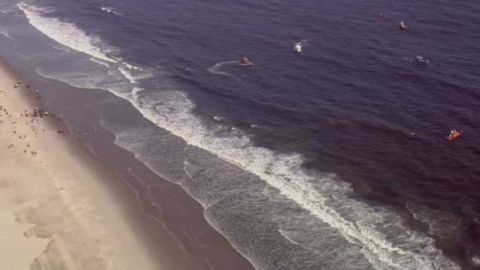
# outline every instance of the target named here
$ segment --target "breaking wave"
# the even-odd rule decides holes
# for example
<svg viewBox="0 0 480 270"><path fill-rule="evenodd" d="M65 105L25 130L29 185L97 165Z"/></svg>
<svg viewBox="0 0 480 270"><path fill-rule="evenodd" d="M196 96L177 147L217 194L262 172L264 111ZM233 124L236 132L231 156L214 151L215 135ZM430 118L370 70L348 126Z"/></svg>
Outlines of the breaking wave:
<svg viewBox="0 0 480 270"><path fill-rule="evenodd" d="M48 14L48 10L39 8L23 3L17 4L18 8L22 10L31 25L44 34L55 41L67 47L77 51L108 62L116 63L117 61L107 56L107 52L101 50L94 44L99 44L103 42L98 38L90 36L76 26L75 24L58 20L59 19L44 16Z"/></svg>
<svg viewBox="0 0 480 270"><path fill-rule="evenodd" d="M301 156L296 154L286 155L279 155L268 149L254 146L248 136L241 133L231 137L216 137L214 133L206 128L202 121L192 113L195 107L184 92L176 91L166 91L153 93L137 92L130 101L145 117L161 127L184 139L188 143L208 151L256 175L287 197L306 209L318 218L339 231L350 243L363 246L362 252L369 261L379 269L460 269L455 264L443 256L442 252L434 247L434 243L432 239L418 232L412 231L404 225L401 217L385 209L373 208L366 204L350 198L352 190L348 184L340 181L333 175L320 175L316 173L305 171L302 166L303 160Z"/></svg>
<svg viewBox="0 0 480 270"><path fill-rule="evenodd" d="M139 80L148 78L152 76L152 74L144 71L143 69L129 64L127 63L122 63L122 65L118 67L119 72L132 84L136 84Z"/></svg>
<svg viewBox="0 0 480 270"><path fill-rule="evenodd" d="M189 144L205 150L253 174L323 222L327 224L353 245L359 246L364 257L377 269L408 269L415 270L460 269L457 265L444 256L441 250L436 248L433 239L421 233L409 229L399 215L385 208L373 207L360 201L351 198L352 189L350 185L340 180L334 175L328 175L303 169L303 156L296 154L278 154L269 149L255 146L248 135L237 129L228 136L217 136L214 130L210 130L199 117L194 114L195 104L191 101L186 93L176 90L174 84L165 79L166 90L152 92L128 85L132 91L118 90L119 81L114 84L97 82L97 87L105 89L120 97L129 101L144 117L162 128L183 139ZM110 58L105 51L94 45L103 41L91 37L71 23L44 16L47 11L22 3L17 6L24 12L31 25L55 41L76 51L84 53L96 59L95 63L109 69L109 64L97 62L102 61L117 64L110 68L108 73L120 72L131 84L136 84L138 79L148 76L142 69ZM297 243L286 231L278 231L290 242ZM92 80L84 73L86 83L84 87L91 87ZM74 84L82 87L79 73Z"/></svg>

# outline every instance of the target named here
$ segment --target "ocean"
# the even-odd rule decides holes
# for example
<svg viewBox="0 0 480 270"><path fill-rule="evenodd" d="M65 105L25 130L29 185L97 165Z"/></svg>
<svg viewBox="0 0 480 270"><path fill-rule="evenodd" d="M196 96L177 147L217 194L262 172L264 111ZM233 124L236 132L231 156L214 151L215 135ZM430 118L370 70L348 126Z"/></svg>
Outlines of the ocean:
<svg viewBox="0 0 480 270"><path fill-rule="evenodd" d="M157 176L177 185L202 206L201 212L211 226L225 237L232 246L258 270L349 269L427 270L434 269L480 269L480 129L476 123L480 116L480 4L476 1L398 1L382 0L296 1L210 0L206 1L46 0L25 1L3 0L0 4L0 56L17 71L30 80L43 97L47 107L65 118L95 155L107 160L102 148L109 143L126 151ZM131 176L128 184L142 203L153 209L169 207L154 178L138 177L128 164L122 169ZM445 139L451 128L463 129L466 135L452 143ZM293 52L295 42L303 43L303 55ZM239 66L238 61L245 56L255 65ZM398 25L403 20L409 28L402 32ZM416 60L417 55L429 60L427 64Z"/></svg>

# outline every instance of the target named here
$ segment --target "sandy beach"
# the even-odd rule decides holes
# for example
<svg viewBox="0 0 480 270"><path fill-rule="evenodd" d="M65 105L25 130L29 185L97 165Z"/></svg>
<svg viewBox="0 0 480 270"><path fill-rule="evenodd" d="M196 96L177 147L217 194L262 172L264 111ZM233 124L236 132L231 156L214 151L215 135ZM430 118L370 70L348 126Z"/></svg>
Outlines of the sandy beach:
<svg viewBox="0 0 480 270"><path fill-rule="evenodd" d="M0 251L0 269L91 269L163 269L149 258L144 247L137 238L111 193L102 185L104 174L90 164L89 157L75 146L74 139L64 130L60 119L36 107L35 101L40 99L28 85L17 78L0 63L0 150Z"/></svg>

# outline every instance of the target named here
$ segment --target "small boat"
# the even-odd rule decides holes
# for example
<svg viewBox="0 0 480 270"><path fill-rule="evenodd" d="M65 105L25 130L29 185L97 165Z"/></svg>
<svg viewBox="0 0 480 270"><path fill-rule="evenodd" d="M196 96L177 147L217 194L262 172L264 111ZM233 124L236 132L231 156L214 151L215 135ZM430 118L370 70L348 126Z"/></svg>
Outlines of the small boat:
<svg viewBox="0 0 480 270"><path fill-rule="evenodd" d="M408 28L408 26L402 21L399 26L401 31L407 30Z"/></svg>
<svg viewBox="0 0 480 270"><path fill-rule="evenodd" d="M459 130L453 129L452 131L451 129L449 136L446 137L447 140L451 142L452 142L458 139L463 136L464 132L463 130Z"/></svg>
<svg viewBox="0 0 480 270"><path fill-rule="evenodd" d="M429 60L421 56L416 56L415 60L415 64L416 63L420 65L425 65L429 64Z"/></svg>
<svg viewBox="0 0 480 270"><path fill-rule="evenodd" d="M301 54L302 54L303 44L301 42L297 42L296 44L295 42L294 50L296 53Z"/></svg>
<svg viewBox="0 0 480 270"><path fill-rule="evenodd" d="M239 65L245 66L249 66L253 65L253 62L252 62L248 59L245 57L243 57L242 60L239 61Z"/></svg>

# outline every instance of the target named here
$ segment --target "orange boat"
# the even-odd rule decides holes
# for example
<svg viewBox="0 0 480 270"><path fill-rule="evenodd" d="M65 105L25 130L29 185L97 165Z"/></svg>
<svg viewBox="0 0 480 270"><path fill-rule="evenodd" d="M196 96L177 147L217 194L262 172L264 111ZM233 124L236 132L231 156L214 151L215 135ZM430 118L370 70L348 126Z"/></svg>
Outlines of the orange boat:
<svg viewBox="0 0 480 270"><path fill-rule="evenodd" d="M463 130L452 130L447 138L446 138L447 140L452 142L458 139L463 136L464 132Z"/></svg>

